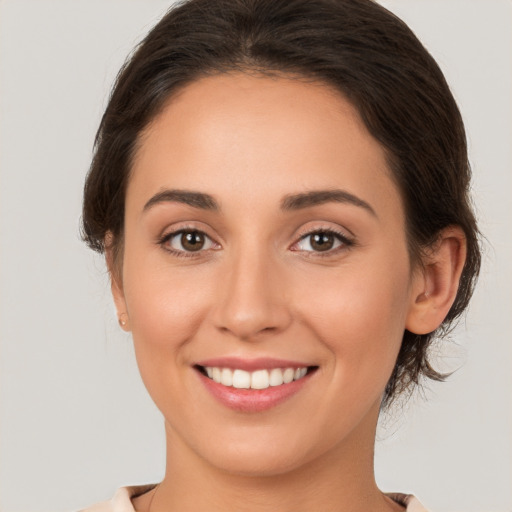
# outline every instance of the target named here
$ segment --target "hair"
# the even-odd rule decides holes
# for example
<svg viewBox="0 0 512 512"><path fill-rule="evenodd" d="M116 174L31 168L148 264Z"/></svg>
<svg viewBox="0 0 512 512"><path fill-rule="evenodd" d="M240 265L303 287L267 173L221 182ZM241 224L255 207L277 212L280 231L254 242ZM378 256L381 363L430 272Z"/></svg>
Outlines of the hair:
<svg viewBox="0 0 512 512"><path fill-rule="evenodd" d="M132 53L118 75L95 139L95 151L84 189L82 237L93 250L104 252L107 240L115 261L122 254L125 200L130 171L140 134L162 109L171 96L191 82L212 74L240 72L301 77L328 84L347 98L357 109L368 131L385 149L392 175L401 194L405 211L407 238L412 262L420 262L423 251L434 244L444 227L460 225L466 237L467 255L455 301L440 328L429 334L418 335L406 330L392 375L386 387L383 405L420 382L422 377L443 381L446 376L436 371L428 360L428 349L435 337L446 333L468 304L480 266L479 235L469 197L470 173L465 132L460 113L439 66L405 23L373 0L191 0L172 7Z"/></svg>

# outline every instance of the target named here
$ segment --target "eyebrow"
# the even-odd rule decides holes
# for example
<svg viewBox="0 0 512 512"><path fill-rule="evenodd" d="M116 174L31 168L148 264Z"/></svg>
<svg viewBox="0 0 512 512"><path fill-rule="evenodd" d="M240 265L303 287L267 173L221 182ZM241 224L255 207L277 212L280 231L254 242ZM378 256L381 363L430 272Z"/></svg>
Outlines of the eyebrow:
<svg viewBox="0 0 512 512"><path fill-rule="evenodd" d="M220 208L217 202L211 195L200 192L172 189L166 189L154 195L144 206L143 211L146 211L158 204L170 202L179 202L200 209L214 211L219 211Z"/></svg>
<svg viewBox="0 0 512 512"><path fill-rule="evenodd" d="M375 210L367 202L352 194L346 191L338 189L334 189L330 190L316 190L292 195L288 195L284 197L280 208L285 211L293 211L330 202L335 202L349 204L365 209L374 216L377 217Z"/></svg>
<svg viewBox="0 0 512 512"><path fill-rule="evenodd" d="M346 191L338 189L333 189L329 190L315 190L297 194L290 195L286 195L281 202L281 210L286 211L295 211L314 206L331 202L335 202L349 204L365 209L374 216L377 217L376 213L369 203ZM174 189L166 189L154 195L144 206L143 211L147 211L157 204L171 202L176 202L185 204L199 209L217 212L221 209L219 203L210 195L202 192Z"/></svg>

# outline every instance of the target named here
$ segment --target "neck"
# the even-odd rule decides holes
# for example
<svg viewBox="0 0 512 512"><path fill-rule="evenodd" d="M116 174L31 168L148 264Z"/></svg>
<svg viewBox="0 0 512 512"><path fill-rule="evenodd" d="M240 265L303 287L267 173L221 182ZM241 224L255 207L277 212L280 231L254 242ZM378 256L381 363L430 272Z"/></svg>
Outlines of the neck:
<svg viewBox="0 0 512 512"><path fill-rule="evenodd" d="M318 510L325 512L344 510L352 512L402 510L382 495L375 483L373 468L375 429L379 410L367 425L361 425L338 446L295 468L270 474L247 475L224 470L203 459L190 447L186 445L170 425L166 424L167 454L167 465L165 477L151 497L151 512L178 510L183 511L207 510L211 512L230 510L296 512Z"/></svg>

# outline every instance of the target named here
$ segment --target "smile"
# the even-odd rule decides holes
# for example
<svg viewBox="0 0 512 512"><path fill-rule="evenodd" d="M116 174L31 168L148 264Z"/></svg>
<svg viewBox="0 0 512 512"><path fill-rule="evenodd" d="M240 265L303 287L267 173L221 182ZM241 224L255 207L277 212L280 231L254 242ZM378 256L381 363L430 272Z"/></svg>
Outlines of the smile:
<svg viewBox="0 0 512 512"><path fill-rule="evenodd" d="M227 357L206 360L196 363L194 367L202 383L211 396L224 406L236 411L246 413L254 413L266 411L290 399L297 394L304 388L318 370L318 365L310 366L301 362L270 358L261 358L252 360Z"/></svg>
<svg viewBox="0 0 512 512"><path fill-rule="evenodd" d="M239 369L206 366L198 368L210 379L217 383L227 387L232 387L238 389L249 389L262 390L270 387L281 386L304 378L308 372L308 367L295 368L291 367L286 368L260 369L252 372Z"/></svg>

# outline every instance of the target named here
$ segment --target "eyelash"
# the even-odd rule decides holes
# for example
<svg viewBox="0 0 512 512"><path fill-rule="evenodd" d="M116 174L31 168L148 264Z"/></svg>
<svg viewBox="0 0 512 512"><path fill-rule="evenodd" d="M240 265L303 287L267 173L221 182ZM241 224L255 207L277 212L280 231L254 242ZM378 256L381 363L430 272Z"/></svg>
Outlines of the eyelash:
<svg viewBox="0 0 512 512"><path fill-rule="evenodd" d="M299 239L294 245L303 240L316 234L323 234L332 235L337 241L341 242L341 246L325 251L303 251L306 257L322 258L332 257L343 251L346 251L355 245L355 240L342 232L332 228L318 228L311 231L308 231L300 235Z"/></svg>
<svg viewBox="0 0 512 512"><path fill-rule="evenodd" d="M194 258L199 256L204 251L200 250L196 252L190 251L184 251L172 249L164 245L166 244L176 236L185 233L198 233L203 235L207 238L211 240L211 239L205 232L193 227L188 227L186 226L178 230L167 233L162 236L158 242L162 247L165 250L173 255L173 256L187 258Z"/></svg>
<svg viewBox="0 0 512 512"><path fill-rule="evenodd" d="M294 245L303 240L316 234L322 234L333 235L342 245L334 249L328 250L324 252L320 251L303 251L307 257L331 257L337 254L341 251L349 249L355 245L355 240L346 236L346 234L331 228L318 228L300 235L299 239ZM199 256L205 250L193 251L185 251L172 249L164 245L178 235L185 233L198 233L204 235L206 238L211 239L205 232L193 227L185 227L178 230L167 233L158 240L158 244L165 250L174 256L182 258L194 258Z"/></svg>

